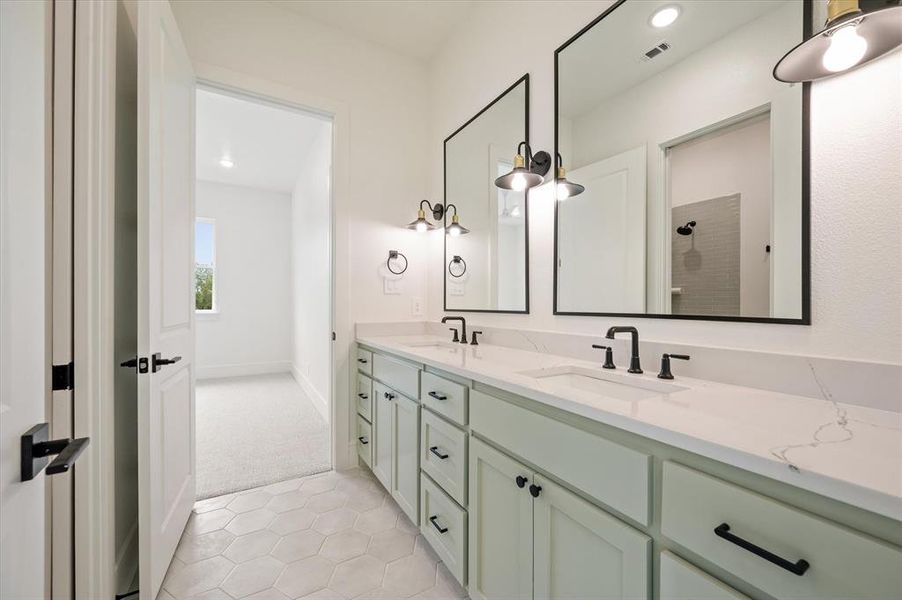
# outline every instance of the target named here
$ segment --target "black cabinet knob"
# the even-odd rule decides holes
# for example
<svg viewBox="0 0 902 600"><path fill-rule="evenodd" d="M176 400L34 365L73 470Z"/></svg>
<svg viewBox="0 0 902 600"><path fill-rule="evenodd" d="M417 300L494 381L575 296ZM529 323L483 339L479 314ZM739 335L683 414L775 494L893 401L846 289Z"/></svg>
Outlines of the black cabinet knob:
<svg viewBox="0 0 902 600"><path fill-rule="evenodd" d="M522 489L528 481L528 478L521 476L517 476L515 480L518 487Z"/></svg>
<svg viewBox="0 0 902 600"><path fill-rule="evenodd" d="M529 491L533 498L537 498L540 494L542 487L534 484L529 485Z"/></svg>

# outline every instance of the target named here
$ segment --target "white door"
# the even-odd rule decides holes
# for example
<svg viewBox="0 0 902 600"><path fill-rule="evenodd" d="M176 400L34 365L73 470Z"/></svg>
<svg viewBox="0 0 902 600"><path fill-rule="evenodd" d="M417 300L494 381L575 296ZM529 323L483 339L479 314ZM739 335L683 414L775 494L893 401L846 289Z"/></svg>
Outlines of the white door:
<svg viewBox="0 0 902 600"><path fill-rule="evenodd" d="M142 598L155 599L195 501L194 347L193 268L194 179L194 109L195 81L192 68L168 2L139 2L138 65L138 353L150 361L148 373L139 375L138 402L139 522L140 586ZM154 367L152 357L156 356L176 363Z"/></svg>
<svg viewBox="0 0 902 600"><path fill-rule="evenodd" d="M535 476L536 484L542 487L534 503L534 579L536 599L564 600L568 599L647 600L651 597L649 585L651 539L602 510L563 488L540 476Z"/></svg>
<svg viewBox="0 0 902 600"><path fill-rule="evenodd" d="M475 438L470 439L469 483L469 593L474 600L490 599L519 600L531 599L533 592L533 500L528 490L534 476L530 470Z"/></svg>
<svg viewBox="0 0 902 600"><path fill-rule="evenodd" d="M384 385L373 382L373 441L372 472L387 490L391 490L392 437L392 406L388 394L393 393Z"/></svg>
<svg viewBox="0 0 902 600"><path fill-rule="evenodd" d="M47 270L49 261L47 232L48 218L48 113L50 98L47 89L49 36L52 5L44 2L0 2L0 240L3 244L0 253L0 599L43 599L48 592L47 562L46 474L42 473L30 481L20 481L20 436L36 424L46 422L49 382Z"/></svg>
<svg viewBox="0 0 902 600"><path fill-rule="evenodd" d="M585 186L584 193L558 202L559 261L557 310L565 312L602 312L645 313L646 257L646 148L641 146L568 172L568 178Z"/></svg>
<svg viewBox="0 0 902 600"><path fill-rule="evenodd" d="M392 481L391 492L394 499L414 524L419 522L418 506L419 502L419 404L397 393L392 401L393 452L392 457Z"/></svg>

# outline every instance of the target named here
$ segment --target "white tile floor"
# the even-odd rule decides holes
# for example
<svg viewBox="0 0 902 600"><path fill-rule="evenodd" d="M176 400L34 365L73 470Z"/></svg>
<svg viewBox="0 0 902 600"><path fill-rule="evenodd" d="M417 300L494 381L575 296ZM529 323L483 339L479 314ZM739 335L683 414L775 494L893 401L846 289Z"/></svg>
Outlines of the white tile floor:
<svg viewBox="0 0 902 600"><path fill-rule="evenodd" d="M417 530L368 470L362 469L344 472L330 472L205 500L197 503L163 584L160 600L226 600L246 598L257 600L316 599L384 599L407 598L451 599L466 598L466 594L444 567Z"/></svg>

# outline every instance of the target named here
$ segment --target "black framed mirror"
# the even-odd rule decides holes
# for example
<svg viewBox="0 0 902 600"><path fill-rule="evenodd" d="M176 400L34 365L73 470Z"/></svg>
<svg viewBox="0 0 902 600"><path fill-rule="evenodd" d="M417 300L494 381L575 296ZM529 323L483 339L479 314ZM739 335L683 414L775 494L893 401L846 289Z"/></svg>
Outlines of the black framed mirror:
<svg viewBox="0 0 902 600"><path fill-rule="evenodd" d="M494 184L497 177L511 171L520 142L528 141L529 99L529 75L525 74L444 140L444 199L446 208L444 246L444 311L522 313L529 313L528 238L528 190L521 191L501 189Z"/></svg>
<svg viewBox="0 0 902 600"><path fill-rule="evenodd" d="M771 73L780 57L812 32L811 0L696 0L656 1L620 0L555 51L555 146L570 182L584 186L584 190L557 185L555 208L554 314L560 315L611 316L810 324L809 159L809 85L776 82Z"/></svg>

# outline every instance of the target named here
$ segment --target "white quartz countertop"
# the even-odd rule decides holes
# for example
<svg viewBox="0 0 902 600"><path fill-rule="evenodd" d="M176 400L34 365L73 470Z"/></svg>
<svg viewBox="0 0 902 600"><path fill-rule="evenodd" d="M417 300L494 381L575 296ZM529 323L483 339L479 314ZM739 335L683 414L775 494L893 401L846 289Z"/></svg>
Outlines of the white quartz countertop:
<svg viewBox="0 0 902 600"><path fill-rule="evenodd" d="M676 378L671 383L684 389L648 394L640 400L624 400L578 389L551 379L539 379L522 372L566 366L589 368L606 377L622 377L624 381L639 381L653 389L663 381L656 378L658 364L644 366L644 375L627 375L624 367L602 373L601 362L590 362L573 358L486 344L475 346L455 344L433 335L410 336L358 336L357 341L363 345L483 383L582 416L902 521L902 414L830 401L829 390L824 390L824 400L683 377L679 375L680 361L672 362Z"/></svg>

